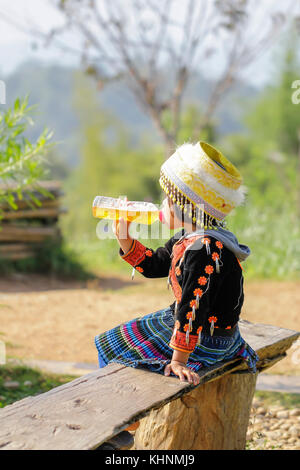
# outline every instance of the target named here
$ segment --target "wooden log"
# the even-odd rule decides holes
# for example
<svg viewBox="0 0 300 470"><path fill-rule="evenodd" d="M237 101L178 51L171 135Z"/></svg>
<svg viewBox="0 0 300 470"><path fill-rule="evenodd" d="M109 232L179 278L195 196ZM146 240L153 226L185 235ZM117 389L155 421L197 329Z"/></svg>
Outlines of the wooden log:
<svg viewBox="0 0 300 470"><path fill-rule="evenodd" d="M29 258L30 257L34 257L36 254L34 250L23 250L25 251L10 252L4 253L0 253L0 258L5 260L16 261Z"/></svg>
<svg viewBox="0 0 300 470"><path fill-rule="evenodd" d="M22 243L7 243L5 244L0 244L0 256L1 254L5 254L8 252L20 252L25 250L29 248L30 245Z"/></svg>
<svg viewBox="0 0 300 470"><path fill-rule="evenodd" d="M148 416L140 421L140 426L136 431L134 449L139 450L244 450L246 443L246 435L249 421L251 406L255 390L257 374L246 373L241 375L229 374L214 381L207 383L185 395L157 410L152 410Z"/></svg>
<svg viewBox="0 0 300 470"><path fill-rule="evenodd" d="M40 186L52 194L56 199L64 194L62 190L60 181L43 181L39 182ZM31 193L35 197L41 201L49 199L53 199L48 196L43 194L37 190L29 186L24 188ZM17 193L14 193L14 189L18 186L14 183L6 184L0 183L0 190L4 191L11 190L17 203L19 199ZM22 190L23 201L28 201L28 200L32 202L30 197L25 193L25 190ZM1 208L5 207L9 207L9 205L2 204Z"/></svg>
<svg viewBox="0 0 300 470"><path fill-rule="evenodd" d="M57 180L48 180L44 181L39 181L38 184L40 186L46 190L52 193L57 193L61 192L61 188L62 186L61 181ZM16 183L12 182L10 183L0 183L0 190L14 190L18 186ZM24 189L32 191L37 191L31 186L29 185Z"/></svg>
<svg viewBox="0 0 300 470"><path fill-rule="evenodd" d="M29 227L31 226L24 227L7 224L2 226L2 228L0 231L0 241L6 241L37 242L41 242L48 238L54 238L59 236L60 232L58 227Z"/></svg>
<svg viewBox="0 0 300 470"><path fill-rule="evenodd" d="M54 199L46 199L40 200L41 204L41 206L37 207L36 205L37 209L42 208L54 208L59 207L61 203L60 198L56 198ZM25 200L15 200L15 201L16 206L17 204L18 210L25 209L30 209L30 207L28 204L27 200L23 199ZM0 208L4 211L10 212L12 211L11 207L7 204L2 203L1 205L0 203Z"/></svg>
<svg viewBox="0 0 300 470"><path fill-rule="evenodd" d="M42 207L42 208L24 210L6 211L4 212L3 217L4 220L10 220L24 218L49 218L53 217L57 218L60 214L67 211L66 208L52 207L54 208L46 208Z"/></svg>

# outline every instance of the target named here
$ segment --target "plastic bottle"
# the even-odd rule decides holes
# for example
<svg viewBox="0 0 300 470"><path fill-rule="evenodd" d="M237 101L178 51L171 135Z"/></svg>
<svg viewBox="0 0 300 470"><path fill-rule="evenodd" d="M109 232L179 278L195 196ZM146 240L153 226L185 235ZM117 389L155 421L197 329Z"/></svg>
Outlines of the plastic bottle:
<svg viewBox="0 0 300 470"><path fill-rule="evenodd" d="M93 202L93 216L100 219L106 219L115 220L121 218L121 217L130 222L133 222L141 224L149 225L159 220L163 223L163 214L155 205L149 202L133 201L129 201L119 198L114 198L102 196L96 196Z"/></svg>

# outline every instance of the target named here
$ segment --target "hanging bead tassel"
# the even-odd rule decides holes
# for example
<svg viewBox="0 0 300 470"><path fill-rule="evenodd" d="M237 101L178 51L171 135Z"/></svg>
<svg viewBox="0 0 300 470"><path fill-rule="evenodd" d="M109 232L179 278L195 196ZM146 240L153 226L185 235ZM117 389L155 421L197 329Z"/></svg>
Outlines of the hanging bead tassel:
<svg viewBox="0 0 300 470"><path fill-rule="evenodd" d="M188 346L189 342L189 327L186 332L186 343Z"/></svg>
<svg viewBox="0 0 300 470"><path fill-rule="evenodd" d="M195 319L195 315L196 317L195 312L195 306L193 306L192 309L192 319L194 322Z"/></svg>
<svg viewBox="0 0 300 470"><path fill-rule="evenodd" d="M175 328L173 333L172 338L175 342L176 340L177 332L177 328Z"/></svg>
<svg viewBox="0 0 300 470"><path fill-rule="evenodd" d="M210 335L213 336L214 328L214 321L211 321L210 328Z"/></svg>
<svg viewBox="0 0 300 470"><path fill-rule="evenodd" d="M190 316L189 321L189 330L191 333L192 329L192 319Z"/></svg>
<svg viewBox="0 0 300 470"><path fill-rule="evenodd" d="M199 297L200 299L199 294L197 294L196 297L196 307L198 310L199 306Z"/></svg>
<svg viewBox="0 0 300 470"><path fill-rule="evenodd" d="M216 272L219 273L220 273L220 267L218 258L215 259L216 267Z"/></svg>
<svg viewBox="0 0 300 470"><path fill-rule="evenodd" d="M208 255L211 253L209 243L207 239L205 242L206 246L206 250Z"/></svg>
<svg viewBox="0 0 300 470"><path fill-rule="evenodd" d="M199 346L201 343L201 331L202 329L201 326L199 331L196 345Z"/></svg>
<svg viewBox="0 0 300 470"><path fill-rule="evenodd" d="M133 281L135 273L135 268L134 267L132 271L131 278Z"/></svg>

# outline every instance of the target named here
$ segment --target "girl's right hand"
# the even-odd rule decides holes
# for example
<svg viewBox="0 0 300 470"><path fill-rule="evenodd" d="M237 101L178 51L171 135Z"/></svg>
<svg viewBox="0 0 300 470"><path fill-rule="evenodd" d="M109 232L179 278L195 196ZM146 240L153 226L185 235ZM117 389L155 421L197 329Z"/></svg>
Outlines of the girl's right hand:
<svg viewBox="0 0 300 470"><path fill-rule="evenodd" d="M123 219L125 218L121 218L113 221L112 229L114 234L116 237L120 246L124 253L126 253L130 250L132 243L132 239L129 234L130 224L131 222ZM127 199L126 197L126 199L121 201L120 206L121 207L126 205Z"/></svg>
<svg viewBox="0 0 300 470"><path fill-rule="evenodd" d="M121 218L113 221L112 228L114 234L119 241L123 241L123 242L129 239L130 239L129 232L130 222L129 222L123 219L125 218Z"/></svg>

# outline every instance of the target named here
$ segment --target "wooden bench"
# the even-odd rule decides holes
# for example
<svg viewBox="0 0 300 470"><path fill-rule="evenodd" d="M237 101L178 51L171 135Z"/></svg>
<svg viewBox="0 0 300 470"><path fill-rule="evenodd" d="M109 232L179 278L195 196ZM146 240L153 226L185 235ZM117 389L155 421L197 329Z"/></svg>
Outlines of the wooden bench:
<svg viewBox="0 0 300 470"><path fill-rule="evenodd" d="M235 359L200 371L201 382L196 388L174 377L168 377L142 369L136 369L118 364L111 364L106 367L90 373L40 395L23 399L0 410L0 449L90 449L94 449L113 438L126 428L130 423L141 420L140 426L135 433L135 449L167 450L244 449L251 405L255 388L257 374L249 374L245 362L240 359ZM242 335L260 357L258 371L264 370L283 358L292 344L299 337L299 332L262 324L254 324L241 320L239 324Z"/></svg>

